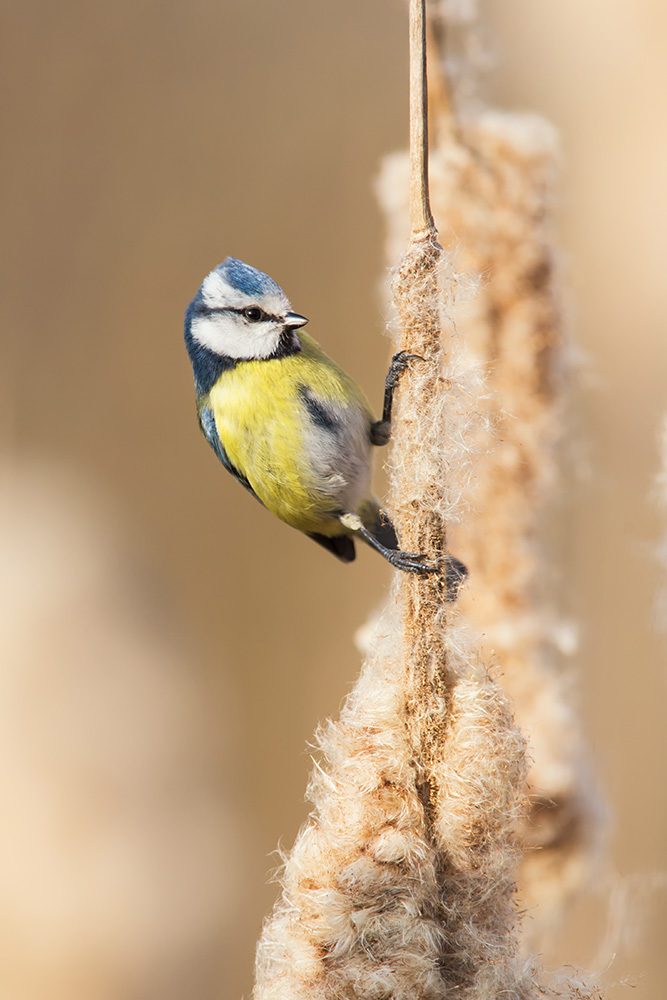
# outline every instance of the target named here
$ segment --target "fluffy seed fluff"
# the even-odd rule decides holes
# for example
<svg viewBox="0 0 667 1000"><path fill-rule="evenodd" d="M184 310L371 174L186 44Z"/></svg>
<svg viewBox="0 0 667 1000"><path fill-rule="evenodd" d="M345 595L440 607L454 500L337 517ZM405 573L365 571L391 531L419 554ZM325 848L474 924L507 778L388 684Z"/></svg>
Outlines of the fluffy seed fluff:
<svg viewBox="0 0 667 1000"><path fill-rule="evenodd" d="M255 1000L441 1000L454 996L468 1000L556 996L561 988L545 984L534 962L520 954L515 886L521 851L516 831L525 816L525 748L508 697L486 668L465 627L445 608L435 582L399 580L376 630L360 677L338 720L327 724L318 735L322 758L315 766L309 789L313 810L284 866L281 897L263 932L258 949ZM427 352L428 370L411 369L403 385L393 462L393 510L402 533L411 529L413 540L428 534L434 521L453 515L456 494L446 490L447 473L470 462L467 435L477 418L469 412L480 384L476 373L472 379L436 344L415 344ZM433 280L418 267L420 249L398 274L397 288L430 295ZM568 981L562 996L597 996L594 987ZM399 309L408 323L414 298L408 295ZM446 322L447 300L438 305L437 323Z"/></svg>
<svg viewBox="0 0 667 1000"><path fill-rule="evenodd" d="M605 825L572 703L571 678L563 665L576 649L576 628L559 616L553 596L555 575L541 539L542 520L559 483L556 451L562 431L566 375L571 366L572 349L566 331L552 223L558 144L554 130L540 118L485 110L460 120L456 134L434 148L430 164L432 205L445 251L459 275L480 274L478 294L451 294L448 304L451 327L457 331L450 357L460 350L450 391L450 423L460 423L459 440L449 459L450 495L457 504L468 485L473 460L474 503L464 505L465 517L452 522L450 546L470 568L470 583L460 602L470 623L484 635L480 654L502 665L502 683L513 699L521 729L530 736L529 815L521 825L525 852L520 878L522 904L531 909L529 946L539 946L568 900L594 873ZM407 157L399 153L386 160L380 180L380 195L389 228L390 256L396 257L407 236ZM467 399L459 391L471 372L484 372L483 391L472 384ZM456 412L457 396L466 417L463 421ZM447 425L448 439L458 432Z"/></svg>
<svg viewBox="0 0 667 1000"><path fill-rule="evenodd" d="M318 735L324 763L315 767L308 793L315 807L285 866L282 898L265 929L258 955L257 998L368 998L442 998L455 989L458 996L494 996L511 985L515 996L530 996L532 976L507 943L507 929L514 921L512 898L514 851L507 848L520 799L524 749L503 692L480 670L469 671L456 648L456 632L450 633L448 650L462 676L452 689L446 732L432 775L438 790L437 806L430 820L418 790L415 750L407 720L406 670L397 641L399 600L396 594L394 604L380 622L362 673L337 722L329 722Z"/></svg>
<svg viewBox="0 0 667 1000"><path fill-rule="evenodd" d="M490 638L477 648L455 611L443 601L442 580L402 576L376 626L362 672L338 720L327 724L318 735L321 754L308 788L313 810L284 866L281 898L266 924L258 948L255 1000L486 1000L600 996L594 985L565 976L549 983L522 949L514 890L521 871L525 900L542 888L555 908L575 879L568 875L568 863L585 855L591 841L588 790L577 773L582 751L563 683L548 654L548 634L560 631L533 592L542 567L533 547L538 512L553 482L552 449L557 435L559 374L563 359L562 327L553 280L553 255L546 217L553 153L552 132L537 124L487 113L447 131L449 142L431 155L434 212L445 235L445 255L431 231L416 232L392 281L402 348L422 356L402 376L391 456L391 510L404 548L437 556L449 548L468 562L471 575L468 615ZM398 156L385 167L381 187L393 245L403 247L407 237L407 160ZM513 693L523 725L545 736L534 748L528 787L526 749L507 690ZM436 4L441 17L470 21L460 1ZM487 669L492 647L505 672L502 687ZM471 477L478 482L477 506L464 502ZM482 276L476 295L472 294L468 272ZM541 846L541 853L525 855L526 846ZM538 824L536 798L547 820ZM553 866L552 890L544 858ZM450 545L445 530L454 524Z"/></svg>

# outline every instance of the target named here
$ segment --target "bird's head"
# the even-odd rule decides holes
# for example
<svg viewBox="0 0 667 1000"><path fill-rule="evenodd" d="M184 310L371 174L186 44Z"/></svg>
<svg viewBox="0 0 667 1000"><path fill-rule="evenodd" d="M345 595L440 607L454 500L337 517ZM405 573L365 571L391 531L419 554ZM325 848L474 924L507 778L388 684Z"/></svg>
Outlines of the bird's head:
<svg viewBox="0 0 667 1000"><path fill-rule="evenodd" d="M228 257L207 275L188 309L186 327L194 343L220 357L235 360L266 359L298 351L301 347L295 331L307 322L306 318L294 312L284 292L268 275L232 257Z"/></svg>

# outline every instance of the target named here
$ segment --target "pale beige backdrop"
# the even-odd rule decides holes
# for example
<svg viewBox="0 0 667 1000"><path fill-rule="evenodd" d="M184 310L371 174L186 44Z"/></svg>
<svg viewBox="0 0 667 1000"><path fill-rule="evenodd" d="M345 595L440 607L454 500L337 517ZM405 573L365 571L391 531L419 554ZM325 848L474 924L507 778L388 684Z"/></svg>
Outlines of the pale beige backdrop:
<svg viewBox="0 0 667 1000"><path fill-rule="evenodd" d="M189 365L182 344L182 313L204 274L229 252L271 273L310 322L312 333L359 379L377 407L390 346L382 335L382 225L371 191L380 156L406 143L406 15L402 0L349 0L336 4L259 0L122 0L4 1L0 59L4 104L2 188L2 413L3 479L0 580L4 597L2 799L11 822L0 823L0 994L16 1000L171 1000L238 996L251 990L254 941L276 892L266 876L304 818L309 742L318 721L336 712L359 667L352 634L381 599L390 573L369 551L349 568L272 519L223 472L197 430ZM660 579L653 552L663 526L648 498L658 463L656 433L667 404L665 305L667 14L658 0L508 1L485 6L487 42L497 61L482 90L499 105L543 112L561 128L564 149L562 231L586 383L577 400L589 475L573 488L567 508L565 608L582 624L579 695L597 772L609 802L615 868L633 879L629 913L647 878L666 867L667 644L653 630L652 605ZM617 961L610 978L630 975L645 1000L664 997L666 901L658 890L645 910L638 951ZM572 919L563 957L584 962L594 956L601 907L585 904Z"/></svg>

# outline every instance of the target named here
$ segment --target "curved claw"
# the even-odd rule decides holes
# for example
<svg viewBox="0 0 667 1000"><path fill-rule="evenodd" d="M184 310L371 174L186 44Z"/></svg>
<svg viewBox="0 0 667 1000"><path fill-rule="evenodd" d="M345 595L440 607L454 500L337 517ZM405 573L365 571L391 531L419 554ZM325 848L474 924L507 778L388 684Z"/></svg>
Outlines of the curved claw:
<svg viewBox="0 0 667 1000"><path fill-rule="evenodd" d="M427 360L421 356L405 351L401 351L393 354L388 375L388 379L395 382L401 373L409 367L409 362L415 360L424 362Z"/></svg>
<svg viewBox="0 0 667 1000"><path fill-rule="evenodd" d="M409 360L417 360L426 361L426 359L419 355L406 351L399 351L392 356L391 364L397 366L406 367Z"/></svg>

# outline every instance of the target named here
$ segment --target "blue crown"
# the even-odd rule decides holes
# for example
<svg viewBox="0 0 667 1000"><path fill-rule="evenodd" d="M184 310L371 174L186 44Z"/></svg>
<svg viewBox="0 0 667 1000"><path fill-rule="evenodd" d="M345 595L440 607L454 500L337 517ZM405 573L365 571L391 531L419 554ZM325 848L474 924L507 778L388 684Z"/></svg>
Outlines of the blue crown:
<svg viewBox="0 0 667 1000"><path fill-rule="evenodd" d="M233 257L229 256L216 268L223 276L230 286L239 291L251 295L264 295L275 294L284 295L279 285L266 274L249 265Z"/></svg>

